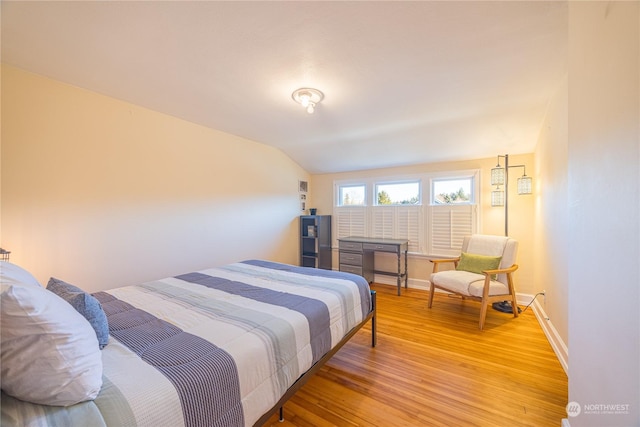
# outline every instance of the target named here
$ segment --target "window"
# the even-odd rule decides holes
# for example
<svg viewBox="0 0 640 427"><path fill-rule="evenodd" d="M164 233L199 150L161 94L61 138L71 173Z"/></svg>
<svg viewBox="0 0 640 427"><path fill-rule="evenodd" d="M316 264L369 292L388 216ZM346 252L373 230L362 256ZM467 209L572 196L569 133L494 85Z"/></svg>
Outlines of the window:
<svg viewBox="0 0 640 427"><path fill-rule="evenodd" d="M431 179L431 204L428 209L428 240L427 247L430 254L453 256L459 255L464 236L474 233L477 227L477 213L475 197L477 182L477 171L465 174L436 177Z"/></svg>
<svg viewBox="0 0 640 427"><path fill-rule="evenodd" d="M340 185L338 193L338 206L364 206L366 201L365 192L366 187L362 184L358 184L356 185Z"/></svg>
<svg viewBox="0 0 640 427"><path fill-rule="evenodd" d="M473 177L466 178L446 179L432 179L432 198L431 203L435 205L468 204L473 203Z"/></svg>
<svg viewBox="0 0 640 427"><path fill-rule="evenodd" d="M407 239L409 243L409 252L420 252L420 227L421 209L420 205L421 185L421 180L400 182L386 182L382 181L372 183L375 190L375 205L370 208L370 222L369 236L377 238L384 238Z"/></svg>
<svg viewBox="0 0 640 427"><path fill-rule="evenodd" d="M408 239L409 243L409 252L433 255L454 256L459 254L463 236L476 232L478 211L476 198L479 170L437 173L406 177L390 177L382 179L369 178L364 180L335 182L336 204L334 208L334 239L353 236L381 238ZM369 205L366 200L373 200ZM424 199L431 203L423 203ZM333 243L337 246L337 240Z"/></svg>
<svg viewBox="0 0 640 427"><path fill-rule="evenodd" d="M376 205L416 205L420 204L420 181L415 181L413 182L391 183L386 183L376 184Z"/></svg>

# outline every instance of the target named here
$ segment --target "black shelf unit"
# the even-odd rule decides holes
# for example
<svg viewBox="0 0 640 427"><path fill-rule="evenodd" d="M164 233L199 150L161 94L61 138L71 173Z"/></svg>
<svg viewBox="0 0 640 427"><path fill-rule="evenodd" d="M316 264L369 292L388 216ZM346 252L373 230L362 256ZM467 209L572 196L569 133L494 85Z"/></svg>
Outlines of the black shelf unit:
<svg viewBox="0 0 640 427"><path fill-rule="evenodd" d="M300 265L304 267L311 267L332 270L331 231L331 215L304 215L300 217Z"/></svg>

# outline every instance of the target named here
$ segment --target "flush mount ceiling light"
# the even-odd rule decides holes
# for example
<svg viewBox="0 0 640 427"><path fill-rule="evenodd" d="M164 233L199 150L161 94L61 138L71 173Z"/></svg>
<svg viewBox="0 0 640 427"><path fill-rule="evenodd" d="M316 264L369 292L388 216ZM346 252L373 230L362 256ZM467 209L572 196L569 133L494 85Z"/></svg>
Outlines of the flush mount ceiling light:
<svg viewBox="0 0 640 427"><path fill-rule="evenodd" d="M292 99L303 106L309 114L313 113L316 105L325 97L322 92L316 89L310 88L301 88L296 90L292 94Z"/></svg>

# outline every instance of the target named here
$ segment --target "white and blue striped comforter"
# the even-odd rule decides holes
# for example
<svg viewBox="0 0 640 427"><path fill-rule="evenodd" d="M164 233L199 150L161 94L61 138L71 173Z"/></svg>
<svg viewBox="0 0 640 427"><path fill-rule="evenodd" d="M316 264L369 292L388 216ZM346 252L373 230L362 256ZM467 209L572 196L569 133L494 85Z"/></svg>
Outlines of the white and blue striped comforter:
<svg viewBox="0 0 640 427"><path fill-rule="evenodd" d="M251 426L265 413L273 407L295 381L367 316L372 307L368 282L359 276L330 271L304 268L263 261L246 261L138 285L119 288L94 294L101 302L109 320L110 340L103 352L104 385L97 399L67 408L44 407L21 402L4 395L2 401L2 421L37 426L57 425L74 426Z"/></svg>

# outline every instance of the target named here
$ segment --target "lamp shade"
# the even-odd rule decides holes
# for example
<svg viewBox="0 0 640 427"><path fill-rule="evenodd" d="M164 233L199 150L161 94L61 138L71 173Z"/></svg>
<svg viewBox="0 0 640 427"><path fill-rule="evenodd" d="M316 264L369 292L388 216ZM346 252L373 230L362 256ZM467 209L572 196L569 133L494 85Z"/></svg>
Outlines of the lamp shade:
<svg viewBox="0 0 640 427"><path fill-rule="evenodd" d="M504 206L505 200L505 196L504 191L498 189L491 192L491 206L494 207L500 206Z"/></svg>
<svg viewBox="0 0 640 427"><path fill-rule="evenodd" d="M503 168L498 165L497 167L491 169L491 185L504 185L505 181L505 168Z"/></svg>
<svg viewBox="0 0 640 427"><path fill-rule="evenodd" d="M526 175L524 175L520 178L518 178L517 183L517 188L518 194L532 194L532 178Z"/></svg>

